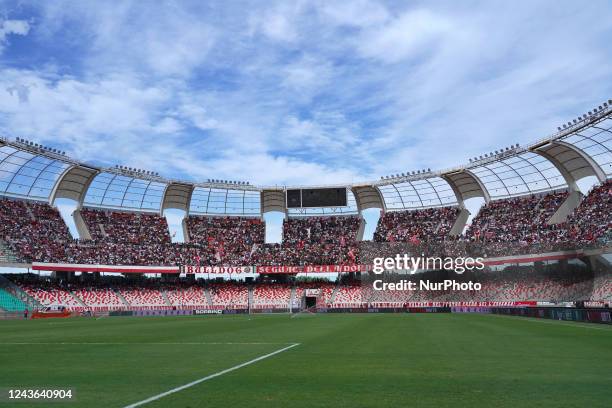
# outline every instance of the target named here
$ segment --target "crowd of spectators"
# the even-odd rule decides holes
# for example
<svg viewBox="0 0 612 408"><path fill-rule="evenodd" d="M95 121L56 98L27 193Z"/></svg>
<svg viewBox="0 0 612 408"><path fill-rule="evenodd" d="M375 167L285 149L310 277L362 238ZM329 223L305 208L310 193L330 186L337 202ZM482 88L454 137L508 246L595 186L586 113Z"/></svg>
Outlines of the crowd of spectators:
<svg viewBox="0 0 612 408"><path fill-rule="evenodd" d="M140 245L159 244L170 244L171 240L167 223L166 218L157 214L132 212L108 211L106 210L85 208L79 211L83 219L93 240L99 242L108 242L116 244Z"/></svg>
<svg viewBox="0 0 612 408"><path fill-rule="evenodd" d="M390 256L397 253L426 254L430 256L504 256L548 252L567 249L602 247L612 242L612 181L607 181L593 189L563 223L551 224L550 220L568 196L568 192L562 192L495 200L485 205L475 217L464 236L449 236L460 210L456 206L410 211L382 213L372 242L357 241L363 219L356 215L301 217L288 218L284 221L282 243L265 245L265 223L259 218L223 217L188 217L185 222L189 243L172 243L165 217L155 214L102 210L85 208L80 211L92 239L76 240L72 238L58 210L47 204L22 200L0 199L0 240L19 259L26 262L63 262L81 264L131 265L166 265L237 266L254 265L277 266L370 264L373 257Z"/></svg>
<svg viewBox="0 0 612 408"><path fill-rule="evenodd" d="M568 192L557 192L544 195L512 198L492 201L484 206L473 220L466 233L466 239L471 242L479 242L493 247L499 244L514 244L518 246L527 247L555 242L558 228L563 230L563 226L551 225L548 221L568 196Z"/></svg>
<svg viewBox="0 0 612 408"><path fill-rule="evenodd" d="M253 254L252 260L253 264L270 266L283 265L297 266L302 265L348 265L357 263L359 248L357 240L362 221L360 216L346 215L342 216L292 218L285 219L283 225L283 239L281 244L264 244L257 247Z"/></svg>
<svg viewBox="0 0 612 408"><path fill-rule="evenodd" d="M24 261L36 260L50 262L64 258L66 243L72 241L67 227L57 210L46 204L18 200L0 199L0 240L4 241L17 257Z"/></svg>
<svg viewBox="0 0 612 408"><path fill-rule="evenodd" d="M445 240L448 236L461 210L457 207L440 207L419 210L405 211L397 211L382 213L377 226L374 236L374 242L409 242L413 243L428 242L440 242Z"/></svg>
<svg viewBox="0 0 612 408"><path fill-rule="evenodd" d="M265 224L260 218L216 217L189 216L186 221L187 231L190 243L198 246L199 250L198 254L201 265L223 265L232 266L249 265L251 261L251 256L265 241Z"/></svg>
<svg viewBox="0 0 612 408"><path fill-rule="evenodd" d="M569 217L566 223L567 234L559 237L569 243L579 246L595 246L605 244L612 241L612 180L609 180L604 183L594 188L583 200L578 207Z"/></svg>
<svg viewBox="0 0 612 408"><path fill-rule="evenodd" d="M460 275L443 271L434 271L413 275L403 276L402 280L440 282L446 279L452 279L458 282L479 282L483 288L478 291L438 290L374 291L369 280L360 281L346 276L338 281L316 280L310 282L290 281L273 282L259 281L249 283L234 281L223 282L202 280L175 279L167 281L156 279L134 279L115 277L101 277L94 279L65 281L33 275L6 275L29 296L46 306L63 306L72 310L96 310L183 308L221 309L272 308L305 307L304 297L307 291L311 297L318 297L317 305L330 307L399 306L412 302L545 302L555 303L593 301L608 303L612 300L612 277L611 273L595 273L587 269L571 265L564 268L542 268L511 266L502 271L470 272Z"/></svg>

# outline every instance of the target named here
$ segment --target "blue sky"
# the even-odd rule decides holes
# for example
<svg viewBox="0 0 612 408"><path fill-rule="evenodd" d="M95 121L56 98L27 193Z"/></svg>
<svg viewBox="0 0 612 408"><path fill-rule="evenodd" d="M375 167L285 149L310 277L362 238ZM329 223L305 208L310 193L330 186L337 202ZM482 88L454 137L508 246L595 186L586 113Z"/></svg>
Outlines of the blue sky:
<svg viewBox="0 0 612 408"><path fill-rule="evenodd" d="M612 96L612 3L605 1L484 1L391 2L368 0L342 1L179 1L150 2L142 1L37 1L0 1L0 133L10 137L21 137L62 149L80 160L106 165L120 164L157 171L167 177L201 181L208 178L246 180L259 185L333 183L377 179L382 175L426 168L439 169L466 162L470 158L510 144L531 142Z"/></svg>

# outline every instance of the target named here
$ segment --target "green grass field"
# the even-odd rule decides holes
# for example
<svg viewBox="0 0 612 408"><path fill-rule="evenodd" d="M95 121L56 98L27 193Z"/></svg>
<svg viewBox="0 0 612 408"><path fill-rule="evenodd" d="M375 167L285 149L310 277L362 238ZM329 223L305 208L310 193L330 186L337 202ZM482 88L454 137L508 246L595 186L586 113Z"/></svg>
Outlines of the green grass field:
<svg viewBox="0 0 612 408"><path fill-rule="evenodd" d="M300 315L295 318L283 315L128 318L21 321L0 321L0 388L75 388L77 401L67 403L18 403L0 402L0 406L33 407L123 407L297 343L293 348L144 405L148 407L565 407L612 407L612 327L501 316L442 314L330 314L326 315Z"/></svg>

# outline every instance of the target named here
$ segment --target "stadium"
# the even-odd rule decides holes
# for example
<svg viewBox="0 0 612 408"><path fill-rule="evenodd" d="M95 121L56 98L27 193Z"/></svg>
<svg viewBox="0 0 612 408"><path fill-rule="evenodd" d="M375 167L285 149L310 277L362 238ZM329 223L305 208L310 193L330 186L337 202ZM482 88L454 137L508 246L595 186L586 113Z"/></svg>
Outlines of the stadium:
<svg viewBox="0 0 612 408"><path fill-rule="evenodd" d="M198 164L177 158L170 145L157 141L157 156L139 155L157 140L123 135L107 144L103 135L84 137L87 149L74 137L37 136L14 117L28 108L44 86L29 72L29 84L5 89L19 109L0 104L0 210L0 406L145 407L369 407L608 406L612 352L612 99L602 98L567 116L567 107L577 106L564 99L564 119L541 134L551 120L527 121L535 130L493 150L487 137L477 139L478 152L465 159L460 146L437 146L451 155L439 168L410 169L410 162L380 161L394 174L340 181L323 173L312 182L302 166L300 182L276 182L246 165L237 167L235 179L256 179L264 182L234 181L223 170L218 178L192 177L191 169ZM20 58L11 37L26 36L48 13L29 20L0 20L0 51L17 62ZM241 135L239 141L248 151L259 142ZM154 74L179 83L180 73ZM101 121L100 126L111 134L117 123ZM53 112L54 99L50 96L43 111ZM11 76L20 69L0 65ZM168 161L184 170L168 170ZM305 140L296 150L309 149Z"/></svg>

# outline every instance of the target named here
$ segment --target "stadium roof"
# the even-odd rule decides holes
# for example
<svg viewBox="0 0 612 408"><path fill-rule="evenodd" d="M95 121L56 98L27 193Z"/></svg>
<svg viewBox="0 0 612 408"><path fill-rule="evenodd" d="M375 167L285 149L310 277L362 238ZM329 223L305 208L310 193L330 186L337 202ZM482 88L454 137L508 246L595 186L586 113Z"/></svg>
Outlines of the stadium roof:
<svg viewBox="0 0 612 408"><path fill-rule="evenodd" d="M164 194L167 184L151 180L142 179L115 173L102 172L98 174L90 184L84 199L84 204L88 206L94 206L116 208L143 210L151 210L160 211Z"/></svg>
<svg viewBox="0 0 612 408"><path fill-rule="evenodd" d="M491 198L515 196L552 190L567 187L567 184L559 171L549 160L542 156L531 152L526 152L471 168L470 171L483 183Z"/></svg>
<svg viewBox="0 0 612 408"><path fill-rule="evenodd" d="M369 208L383 208L387 210L397 210L462 204L464 200L475 197L482 197L486 200L543 192L564 188L576 190L576 180L592 175L603 181L612 176L612 107L607 104L565 125L556 133L524 147L515 146L476 158L468 164L444 170L398 175L375 181L333 187L347 187L348 205L344 207L286 210L284 192L290 186L260 187L240 183L211 180L205 183L193 183L182 180L168 180L153 173L123 168L103 168L75 161L53 149L47 149L20 139L16 142L0 137L0 195L53 202L58 198L70 198L78 201L80 205L157 212L170 208L182 209L192 214L211 215L243 215L256 216L269 211L282 211L294 216L320 214L350 214Z"/></svg>
<svg viewBox="0 0 612 408"><path fill-rule="evenodd" d="M448 182L440 177L432 177L424 179L408 180L401 182L382 185L378 186L384 200L386 209L393 210L451 205L457 204L457 198L452 188Z"/></svg>
<svg viewBox="0 0 612 408"><path fill-rule="evenodd" d="M42 154L35 154L21 150L9 145L0 146L0 194L11 196L48 200L60 176L69 166L67 163L50 158Z"/></svg>
<svg viewBox="0 0 612 408"><path fill-rule="evenodd" d="M196 187L193 191L190 204L189 213L194 214L227 215L259 215L261 212L261 193L258 191L254 191L226 188L202 187Z"/></svg>

